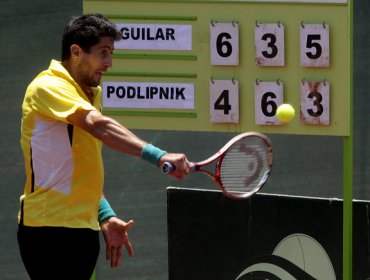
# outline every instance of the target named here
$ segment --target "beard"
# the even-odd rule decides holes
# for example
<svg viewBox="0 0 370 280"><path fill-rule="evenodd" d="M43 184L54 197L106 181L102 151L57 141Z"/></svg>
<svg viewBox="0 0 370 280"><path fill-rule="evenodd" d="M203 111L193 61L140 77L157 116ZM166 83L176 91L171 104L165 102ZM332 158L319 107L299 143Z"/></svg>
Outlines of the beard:
<svg viewBox="0 0 370 280"><path fill-rule="evenodd" d="M101 73L97 72L95 65L91 64L88 60L83 60L80 65L79 68L79 74L81 78L82 76L82 80L85 85L91 87L95 87L99 86L101 81L102 75ZM91 69L95 69L93 73L91 70Z"/></svg>
<svg viewBox="0 0 370 280"><path fill-rule="evenodd" d="M100 74L98 78L95 78L93 77L99 75L97 74L90 76L86 76L84 80L84 82L87 86L92 87L96 87L100 85L101 79L101 78Z"/></svg>

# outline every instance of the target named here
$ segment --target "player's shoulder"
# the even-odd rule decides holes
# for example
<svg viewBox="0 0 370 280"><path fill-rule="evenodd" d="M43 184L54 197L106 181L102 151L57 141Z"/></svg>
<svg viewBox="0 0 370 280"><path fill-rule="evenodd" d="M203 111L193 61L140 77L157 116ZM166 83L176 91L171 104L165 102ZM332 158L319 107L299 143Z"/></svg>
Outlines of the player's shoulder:
<svg viewBox="0 0 370 280"><path fill-rule="evenodd" d="M39 92L40 91L44 91L48 92L59 91L63 89L70 90L74 88L75 88L75 86L72 81L65 78L61 76L55 75L49 70L44 70L46 71L43 71L35 77L33 81L29 84L28 89L28 90L33 91Z"/></svg>
<svg viewBox="0 0 370 280"><path fill-rule="evenodd" d="M40 87L38 88L46 87L44 88L51 87L56 87L71 86L75 87L76 83L65 68L62 65L59 61L53 60L50 63L49 68L40 72L34 79L30 84L31 86Z"/></svg>

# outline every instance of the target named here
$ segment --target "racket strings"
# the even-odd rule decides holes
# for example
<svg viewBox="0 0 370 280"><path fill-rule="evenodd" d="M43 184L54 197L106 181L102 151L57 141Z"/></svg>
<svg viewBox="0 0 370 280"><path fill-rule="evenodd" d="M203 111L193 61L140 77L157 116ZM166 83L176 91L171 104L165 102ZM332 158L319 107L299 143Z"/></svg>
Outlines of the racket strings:
<svg viewBox="0 0 370 280"><path fill-rule="evenodd" d="M240 192L244 193L253 192L258 189L263 185L267 178L270 170L270 157L268 147L264 141L258 137L247 137L238 141L231 146L225 155L221 163L220 170L220 178L225 191L231 193L236 193Z"/></svg>

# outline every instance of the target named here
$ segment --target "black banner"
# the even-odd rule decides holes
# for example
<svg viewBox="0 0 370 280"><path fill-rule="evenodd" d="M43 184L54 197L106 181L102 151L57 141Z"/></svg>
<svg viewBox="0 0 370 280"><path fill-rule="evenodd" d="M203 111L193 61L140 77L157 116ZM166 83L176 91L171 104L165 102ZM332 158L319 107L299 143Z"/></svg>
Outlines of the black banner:
<svg viewBox="0 0 370 280"><path fill-rule="evenodd" d="M327 280L342 279L343 250L342 201L317 198L295 197L276 195L258 194L248 200L238 201L226 198L219 192L173 188L168 188L168 230L169 252L169 280L193 279L221 280L278 279L287 280L292 279L305 280L318 279ZM369 202L355 202L353 210L354 214L353 225L353 279L366 279L370 276L369 247Z"/></svg>

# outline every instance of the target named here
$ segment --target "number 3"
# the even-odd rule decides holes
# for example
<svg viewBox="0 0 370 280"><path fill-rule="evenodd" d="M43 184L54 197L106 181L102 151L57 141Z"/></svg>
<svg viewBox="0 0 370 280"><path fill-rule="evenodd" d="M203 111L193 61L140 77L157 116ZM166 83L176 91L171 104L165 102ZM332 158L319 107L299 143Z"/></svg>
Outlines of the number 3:
<svg viewBox="0 0 370 280"><path fill-rule="evenodd" d="M330 86L329 82L325 81L317 81L307 82L305 81L301 83L300 96L301 94L301 122L305 124L318 125L330 125Z"/></svg>
<svg viewBox="0 0 370 280"><path fill-rule="evenodd" d="M285 59L284 30L284 26L280 21L279 23L267 24L262 23L256 24L255 31L255 56L256 66L262 67L269 66L285 66Z"/></svg>
<svg viewBox="0 0 370 280"><path fill-rule="evenodd" d="M270 53L266 51L262 51L263 56L267 58L273 58L277 55L278 51L278 49L275 44L276 42L276 38L273 34L269 33L263 35L262 40L267 41L269 38L269 41L267 45L271 50L271 52Z"/></svg>
<svg viewBox="0 0 370 280"><path fill-rule="evenodd" d="M315 111L312 109L308 109L307 111L310 116L314 117L318 117L322 115L323 111L323 107L321 103L322 101L322 95L318 92L311 92L308 94L308 98L313 100L313 105L316 109Z"/></svg>

